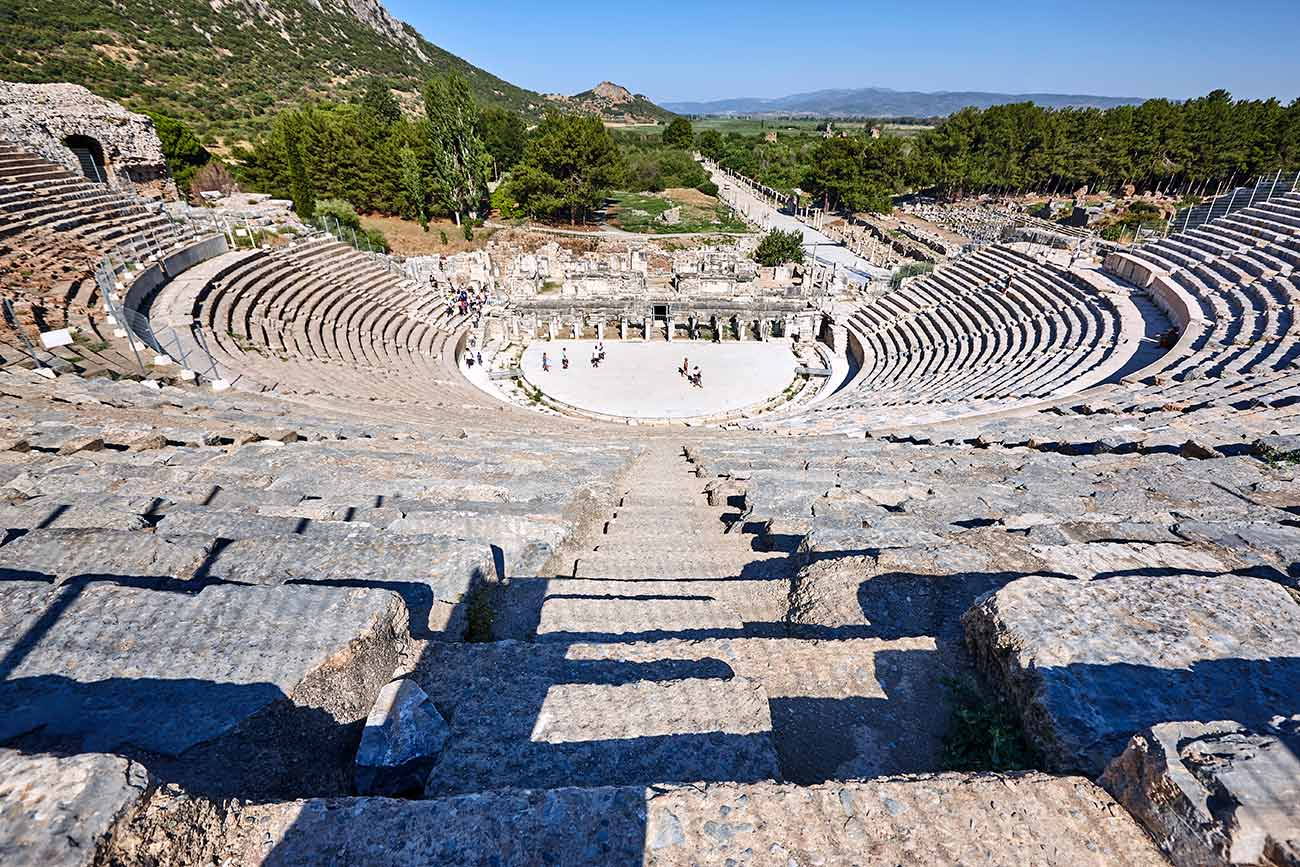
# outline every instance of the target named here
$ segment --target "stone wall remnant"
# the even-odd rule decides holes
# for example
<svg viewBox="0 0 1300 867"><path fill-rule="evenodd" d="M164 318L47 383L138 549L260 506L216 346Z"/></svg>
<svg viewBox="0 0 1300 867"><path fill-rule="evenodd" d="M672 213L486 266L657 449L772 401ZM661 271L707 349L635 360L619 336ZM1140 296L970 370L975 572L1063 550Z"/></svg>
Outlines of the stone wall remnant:
<svg viewBox="0 0 1300 867"><path fill-rule="evenodd" d="M141 194L157 198L176 199L176 189L166 165L161 142L149 117L128 110L120 104L97 96L83 86L67 83L37 84L0 82L0 139L8 139L25 150L55 162L78 174L85 174L83 166L68 144L70 137L76 143L98 145L108 185L120 189L134 188Z"/></svg>

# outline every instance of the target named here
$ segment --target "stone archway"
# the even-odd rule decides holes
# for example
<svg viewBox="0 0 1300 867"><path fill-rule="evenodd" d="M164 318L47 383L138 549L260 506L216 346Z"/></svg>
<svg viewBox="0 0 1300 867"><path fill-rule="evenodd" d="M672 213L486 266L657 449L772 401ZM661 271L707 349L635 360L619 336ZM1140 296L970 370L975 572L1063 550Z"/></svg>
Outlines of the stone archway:
<svg viewBox="0 0 1300 867"><path fill-rule="evenodd" d="M103 148L99 141L87 135L74 134L66 137L63 142L72 152L79 164L83 175L93 182L106 184L110 183L108 167Z"/></svg>

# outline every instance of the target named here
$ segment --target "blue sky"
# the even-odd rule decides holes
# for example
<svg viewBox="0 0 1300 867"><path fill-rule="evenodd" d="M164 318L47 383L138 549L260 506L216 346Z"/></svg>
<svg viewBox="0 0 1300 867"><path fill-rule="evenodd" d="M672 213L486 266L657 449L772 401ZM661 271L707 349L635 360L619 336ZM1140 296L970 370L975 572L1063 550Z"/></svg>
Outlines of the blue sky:
<svg viewBox="0 0 1300 867"><path fill-rule="evenodd" d="M1300 97L1300 0L1084 2L950 2L931 0L904 2L775 0L661 0L657 3L514 0L387 0L388 8L436 44L516 84L538 91L576 93L606 78L661 101L783 95L822 88L878 86L909 90L970 90L1059 92L1186 98L1223 86L1239 97Z"/></svg>

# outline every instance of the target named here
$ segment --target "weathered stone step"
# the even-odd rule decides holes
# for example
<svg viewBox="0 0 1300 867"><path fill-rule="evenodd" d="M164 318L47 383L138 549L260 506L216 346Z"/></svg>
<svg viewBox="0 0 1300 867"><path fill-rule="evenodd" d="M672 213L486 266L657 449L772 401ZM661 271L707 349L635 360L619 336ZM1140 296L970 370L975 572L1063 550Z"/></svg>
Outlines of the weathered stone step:
<svg viewBox="0 0 1300 867"><path fill-rule="evenodd" d="M712 600L722 604L748 627L752 625L768 634L777 631L784 635L784 621L789 609L791 580L743 580L734 578L677 580L631 579L553 578L546 582L542 595L543 601L553 598L688 599Z"/></svg>
<svg viewBox="0 0 1300 867"><path fill-rule="evenodd" d="M382 797L241 804L237 814L227 806L160 791L104 855L109 863L180 863L201 858L203 863L258 864L271 852L281 867L312 867L324 863L373 864L391 867L498 865L516 867L544 862L582 867L629 864L670 867L692 864L845 864L874 863L913 867L947 864L1040 865L1051 867L1167 867L1168 863L1136 823L1104 792L1083 777L1055 777L1033 772L1017 775L952 773L799 786L774 782L572 788L490 792L418 801Z"/></svg>
<svg viewBox="0 0 1300 867"><path fill-rule="evenodd" d="M214 538L192 534L166 535L142 532L85 528L81 529L34 529L0 548L0 580L44 580L59 581L77 577L162 578L189 580L206 562L213 548Z"/></svg>
<svg viewBox="0 0 1300 867"><path fill-rule="evenodd" d="M724 632L738 634L744 624L730 608L712 598L627 593L623 595L577 597L549 595L542 606L537 633L538 640L631 640L678 635Z"/></svg>
<svg viewBox="0 0 1300 867"><path fill-rule="evenodd" d="M0 687L0 742L61 753L109 751L136 758L161 780L185 783L190 790L284 797L307 791L338 795L350 789L355 723L366 716L379 689L389 678L407 638L407 611L399 596L377 585L348 587L209 585L196 593L182 581L147 588L104 581L57 586L29 581L6 581L0 615L0 655L11 665Z"/></svg>
<svg viewBox="0 0 1300 867"><path fill-rule="evenodd" d="M676 504L646 504L629 501L614 508L614 516L616 520L648 522L663 520L683 519L697 521L702 524L722 523L720 509L706 505Z"/></svg>
<svg viewBox="0 0 1300 867"><path fill-rule="evenodd" d="M943 738L949 719L946 679L960 673L951 654L944 653L934 637L921 635L895 638L854 637L851 630L836 638L812 639L766 636L747 623L748 636L681 638L626 643L582 642L570 645L566 654L573 665L647 668L696 666L717 676L736 675L761 684L770 699L774 733L783 779L805 783L931 770L940 764Z"/></svg>
<svg viewBox="0 0 1300 867"><path fill-rule="evenodd" d="M785 554L747 551L740 552L730 547L711 550L679 550L672 548L614 544L600 546L599 550L579 556L574 576L597 578L654 578L667 579L690 578L778 578L788 573L791 564Z"/></svg>
<svg viewBox="0 0 1300 867"><path fill-rule="evenodd" d="M551 787L559 785L646 784L655 781L760 780L778 776L767 695L757 683L730 675L717 661L638 664L569 661L565 643L504 641L487 644L439 644L428 648L411 677L427 692L450 725L451 738L429 777L427 797L497 789Z"/></svg>
<svg viewBox="0 0 1300 867"><path fill-rule="evenodd" d="M643 537L656 542L691 539L690 544L696 544L703 540L717 541L732 538L738 541L745 537L733 530L730 534L726 525L719 521L706 524L701 524L695 521L642 521L628 518L609 520L604 526L603 536L607 539L628 539L636 537Z"/></svg>

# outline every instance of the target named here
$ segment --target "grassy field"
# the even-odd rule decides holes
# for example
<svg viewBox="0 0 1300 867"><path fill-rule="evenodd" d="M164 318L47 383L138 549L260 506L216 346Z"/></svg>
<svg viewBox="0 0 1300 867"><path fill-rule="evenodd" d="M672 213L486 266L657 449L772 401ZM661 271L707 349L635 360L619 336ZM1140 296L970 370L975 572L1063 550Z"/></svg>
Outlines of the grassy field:
<svg viewBox="0 0 1300 867"><path fill-rule="evenodd" d="M610 225L629 231L648 234L660 234L710 232L746 232L747 226L715 198L694 190L672 189L659 194L620 192L614 194L607 212ZM657 217L674 206L682 207L681 221L674 225L660 223Z"/></svg>

